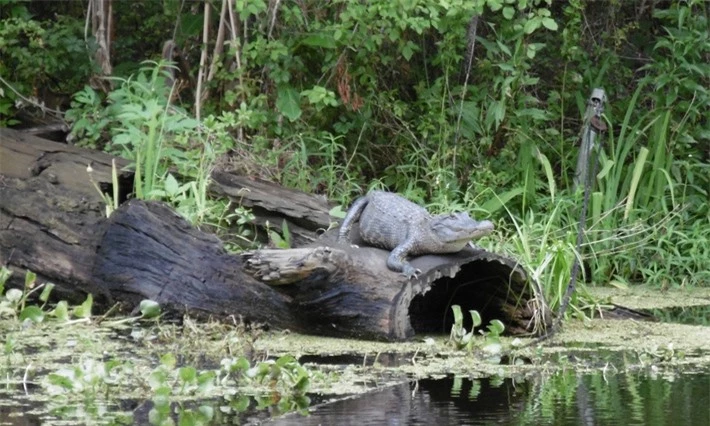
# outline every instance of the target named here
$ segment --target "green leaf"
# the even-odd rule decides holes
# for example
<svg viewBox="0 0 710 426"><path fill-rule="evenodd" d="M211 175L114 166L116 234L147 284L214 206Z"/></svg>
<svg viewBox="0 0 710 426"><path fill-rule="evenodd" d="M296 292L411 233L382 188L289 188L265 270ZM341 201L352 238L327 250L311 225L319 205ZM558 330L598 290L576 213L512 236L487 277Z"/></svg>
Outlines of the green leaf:
<svg viewBox="0 0 710 426"><path fill-rule="evenodd" d="M188 367L183 367L178 370L178 374L180 379L184 382L187 383L191 383L195 381L197 377L197 372L195 368L191 366L186 366Z"/></svg>
<svg viewBox="0 0 710 426"><path fill-rule="evenodd" d="M299 93L292 87L287 85L283 85L278 88L278 96L276 102L276 108L292 122L300 118L302 112L300 106L300 100Z"/></svg>
<svg viewBox="0 0 710 426"><path fill-rule="evenodd" d="M499 320L498 319L494 319L489 323L488 327L487 327L490 333L496 336L502 334L505 329L505 327L503 323Z"/></svg>
<svg viewBox="0 0 710 426"><path fill-rule="evenodd" d="M505 19L510 20L514 17L515 13L515 9L513 7L509 6L505 6L502 11L502 13Z"/></svg>
<svg viewBox="0 0 710 426"><path fill-rule="evenodd" d="M333 36L329 34L312 34L302 39L301 43L308 46L319 47L329 49L333 49L336 47L335 40Z"/></svg>
<svg viewBox="0 0 710 426"><path fill-rule="evenodd" d="M418 46L412 42L408 40L402 49L402 54L406 61L410 60L414 53L418 48Z"/></svg>
<svg viewBox="0 0 710 426"><path fill-rule="evenodd" d="M34 306L28 306L23 309L19 316L20 321L25 321L23 320L29 319L35 323L39 323L43 321L44 317L44 313L39 307L32 305Z"/></svg>
<svg viewBox="0 0 710 426"><path fill-rule="evenodd" d="M546 28L552 31L556 31L558 29L558 25L554 19L547 17L543 18L542 19L542 25Z"/></svg>
<svg viewBox="0 0 710 426"><path fill-rule="evenodd" d="M170 198L174 198L179 192L179 184L173 175L169 173L164 182L164 187L165 191Z"/></svg>
<svg viewBox="0 0 710 426"><path fill-rule="evenodd" d="M69 319L68 307L68 303L65 301L59 301L56 306L49 314L52 315L57 319L61 321L65 321Z"/></svg>
<svg viewBox="0 0 710 426"><path fill-rule="evenodd" d="M523 28L525 34L530 34L532 33L540 27L541 23L541 19L537 17L535 17L528 19L525 23Z"/></svg>
<svg viewBox="0 0 710 426"><path fill-rule="evenodd" d="M58 386L66 390L71 390L74 386L73 382L70 378L59 374L53 373L48 374L48 379L51 384Z"/></svg>
<svg viewBox="0 0 710 426"><path fill-rule="evenodd" d="M503 2L500 0L487 0L487 4L491 11L495 12L499 10L503 7Z"/></svg>
<svg viewBox="0 0 710 426"><path fill-rule="evenodd" d="M43 302L47 302L52 291L55 286L53 283L46 283L41 294L40 295L39 299Z"/></svg>
<svg viewBox="0 0 710 426"><path fill-rule="evenodd" d="M473 328L477 327L481 325L482 321L480 314L475 310L470 310L469 312L471 316L473 323Z"/></svg>
<svg viewBox="0 0 710 426"><path fill-rule="evenodd" d="M524 188L518 187L504 193L489 200L481 205L481 210L482 209L490 213L492 213L498 210L502 207L509 201L514 198L520 195L524 192Z"/></svg>
<svg viewBox="0 0 710 426"><path fill-rule="evenodd" d="M329 211L329 215L334 217L337 218L342 219L346 217L347 212L348 211L344 210L342 205L338 205L334 207Z"/></svg>
<svg viewBox="0 0 710 426"><path fill-rule="evenodd" d="M4 291L4 286L7 281L12 274L12 271L4 266L0 267L0 295L2 295Z"/></svg>
<svg viewBox="0 0 710 426"><path fill-rule="evenodd" d="M161 364L171 369L175 367L176 363L176 359L174 355L170 353L166 353L168 354L163 355L160 360Z"/></svg>
<svg viewBox="0 0 710 426"><path fill-rule="evenodd" d="M25 280L25 289L29 289L33 287L36 280L36 275L35 273L31 271L27 271L26 273Z"/></svg>
<svg viewBox="0 0 710 426"><path fill-rule="evenodd" d="M154 318L160 315L161 311L160 306L157 302L147 299L141 301L139 306L141 314L144 319Z"/></svg>
<svg viewBox="0 0 710 426"><path fill-rule="evenodd" d="M194 14L190 13L184 13L180 15L181 24L180 27L180 32L183 37L187 38L197 36L201 33L204 19L204 15L201 13Z"/></svg>
<svg viewBox="0 0 710 426"><path fill-rule="evenodd" d="M608 175L609 171L611 170L615 163L613 160L609 159L605 159L603 162L602 170L597 174L597 180L601 180Z"/></svg>
<svg viewBox="0 0 710 426"><path fill-rule="evenodd" d="M78 318L91 318L91 312L93 304L93 298L91 294L88 294L86 300L80 305L75 308L73 312L74 316Z"/></svg>
<svg viewBox="0 0 710 426"><path fill-rule="evenodd" d="M461 309L459 305L452 305L451 308L453 312L454 318L454 324L461 324L463 319L463 317Z"/></svg>
<svg viewBox="0 0 710 426"><path fill-rule="evenodd" d="M214 386L214 380L217 374L213 371L204 371L197 376L197 383L199 388L201 392L206 392Z"/></svg>

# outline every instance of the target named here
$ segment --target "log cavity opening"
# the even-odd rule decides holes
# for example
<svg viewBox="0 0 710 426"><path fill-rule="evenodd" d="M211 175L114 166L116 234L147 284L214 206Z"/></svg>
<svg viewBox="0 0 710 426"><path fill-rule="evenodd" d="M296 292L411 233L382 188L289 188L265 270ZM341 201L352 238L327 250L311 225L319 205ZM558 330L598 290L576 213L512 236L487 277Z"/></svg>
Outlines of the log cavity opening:
<svg viewBox="0 0 710 426"><path fill-rule="evenodd" d="M484 329L492 319L500 319L507 327L513 319L513 315L519 305L521 292L525 289L524 283L511 281L511 269L501 263L479 259L463 265L454 277L443 277L433 282L429 291L414 297L409 306L409 315L410 323L416 334L449 334L454 320L451 305L461 306L465 328L470 331L472 322L469 310L478 310L483 322L477 329Z"/></svg>

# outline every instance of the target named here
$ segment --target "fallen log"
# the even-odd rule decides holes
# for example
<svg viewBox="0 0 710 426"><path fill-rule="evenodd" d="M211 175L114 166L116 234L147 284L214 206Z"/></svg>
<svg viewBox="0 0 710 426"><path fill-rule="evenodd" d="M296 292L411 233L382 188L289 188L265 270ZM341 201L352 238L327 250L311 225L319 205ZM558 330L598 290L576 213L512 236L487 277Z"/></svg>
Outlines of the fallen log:
<svg viewBox="0 0 710 426"><path fill-rule="evenodd" d="M95 258L92 277L111 298L135 307L144 299L150 299L171 310L185 311L200 315L212 315L221 317L240 316L248 321L266 324L275 328L301 330L291 317L288 305L289 299L269 286L255 280L241 271L242 265L239 257L227 254L219 238L196 229L164 203L146 202L134 199L125 204L109 218Z"/></svg>
<svg viewBox="0 0 710 426"><path fill-rule="evenodd" d="M530 333L536 325L534 315L523 313L537 300L527 295L529 283L523 269L509 259L476 248L445 256L422 256L412 260L413 265L423 271L419 278L411 280L386 268L387 251L369 247L355 247L334 242L335 232L331 231L310 247L285 250L262 250L236 255L228 255L217 238L194 228L165 205L132 200L111 215L96 257L93 277L112 297L137 304L142 298L149 298L169 307L223 316L238 314L249 320L277 327L317 334L383 340L404 340L419 332L446 332L452 324L450 304L459 304L464 309L479 309L487 319L498 318L506 323L512 332ZM544 305L539 305L538 320L544 320Z"/></svg>
<svg viewBox="0 0 710 426"><path fill-rule="evenodd" d="M26 179L38 176L48 181L56 188L76 192L82 197L94 201L102 201L101 192L112 194L112 166L116 165L119 183L120 201L125 200L133 184L133 173L127 170L129 164L127 160L104 153L85 149L44 139L9 128L0 128L0 176ZM86 169L91 166L91 173Z"/></svg>
<svg viewBox="0 0 710 426"><path fill-rule="evenodd" d="M477 309L487 319L500 318L513 333L539 332L550 316L534 283L516 261L472 247L454 255L416 257L411 264L424 272L414 281L386 269L387 250L338 244L333 230L316 239L304 238L296 250L263 250L236 255L227 254L218 238L194 228L165 205L133 200L121 206L107 221L100 193L86 177L86 160L93 163L94 179L110 187L111 156L34 138L7 139L8 129L0 129L0 167L0 263L19 272L23 269L35 271L41 280L57 283L55 294L79 301L87 293L94 293L98 304L119 301L130 311L141 299L150 298L169 310L222 317L233 315L276 328L319 334L390 340L406 339L418 333L447 333L452 321L450 305L459 304L464 310ZM250 186L248 201L267 212L271 209L309 232L330 222L324 201L313 203L307 195L262 182L221 176L218 184L229 197L243 197L233 190L237 185ZM289 209L290 197L304 197ZM15 274L14 285L21 285L21 274ZM353 242L359 243L356 231Z"/></svg>
<svg viewBox="0 0 710 426"><path fill-rule="evenodd" d="M326 199L299 191L288 189L274 183L251 177L234 175L220 170L215 170L211 175L212 181L210 188L211 194L231 200L237 205L249 208L255 217L253 223L257 228L260 235L257 239L263 243L268 241L267 230L274 230L283 235L283 223L287 225L292 239L292 246L301 246L314 242L319 234L328 229L333 221L328 212L331 208Z"/></svg>
<svg viewBox="0 0 710 426"><path fill-rule="evenodd" d="M87 293L102 294L102 289L93 285L92 272L95 252L100 239L105 218L103 203L81 192L70 191L66 187L54 184L42 177L36 176L26 180L2 175L0 179L0 265L8 267L15 272L10 281L11 286L22 288L24 273L28 270L35 272L40 282L51 282L57 285L54 295L76 303L84 299Z"/></svg>

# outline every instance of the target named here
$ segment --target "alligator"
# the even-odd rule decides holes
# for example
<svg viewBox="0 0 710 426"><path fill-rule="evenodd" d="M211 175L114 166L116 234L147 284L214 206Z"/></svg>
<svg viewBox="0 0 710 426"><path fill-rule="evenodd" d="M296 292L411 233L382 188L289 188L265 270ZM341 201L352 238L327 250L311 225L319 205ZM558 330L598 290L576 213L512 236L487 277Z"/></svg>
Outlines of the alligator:
<svg viewBox="0 0 710 426"><path fill-rule="evenodd" d="M406 260L407 255L440 254L460 252L470 241L491 233L495 227L489 220L475 221L466 212L435 215L431 215L426 209L397 194L383 191L372 191L355 201L349 210L339 230L338 241L344 243L349 241L349 234L355 223L359 218L359 230L362 240L367 244L392 251L386 261L389 269L404 274L408 279L415 278L422 272L414 267Z"/></svg>

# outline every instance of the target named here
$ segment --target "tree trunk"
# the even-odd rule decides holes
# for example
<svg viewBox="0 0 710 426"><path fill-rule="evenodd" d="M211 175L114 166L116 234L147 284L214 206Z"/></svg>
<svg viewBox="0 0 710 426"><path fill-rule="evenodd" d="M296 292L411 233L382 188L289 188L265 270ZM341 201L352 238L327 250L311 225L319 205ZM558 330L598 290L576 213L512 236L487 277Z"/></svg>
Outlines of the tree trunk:
<svg viewBox="0 0 710 426"><path fill-rule="evenodd" d="M423 273L412 281L386 267L387 250L336 243L337 230L328 231L316 240L305 237L301 248L285 250L261 250L235 255L227 254L220 239L194 228L165 204L131 199L105 220L103 200L94 186L110 185L110 156L33 138L9 140L13 132L2 128L0 150L2 155L0 183L0 263L16 270L28 269L37 273L40 279L55 282L59 296L79 301L86 293L93 293L98 303L120 301L131 310L143 299L153 299L167 310L222 317L234 315L275 328L318 334L384 340L403 340L417 333L447 333L452 322L450 305L459 304L464 310L477 309L486 320L501 319L512 333L538 332L550 317L537 288L516 261L479 249L467 249L457 254L441 256L427 255L410 260ZM215 174L215 189L271 214L287 218L306 231L329 223L326 203L302 193L259 181ZM89 181L85 167L87 159L93 162L93 182ZM243 197L236 188L240 184L251 188ZM12 285L22 286L21 274L14 275ZM361 243L355 231L352 242Z"/></svg>

